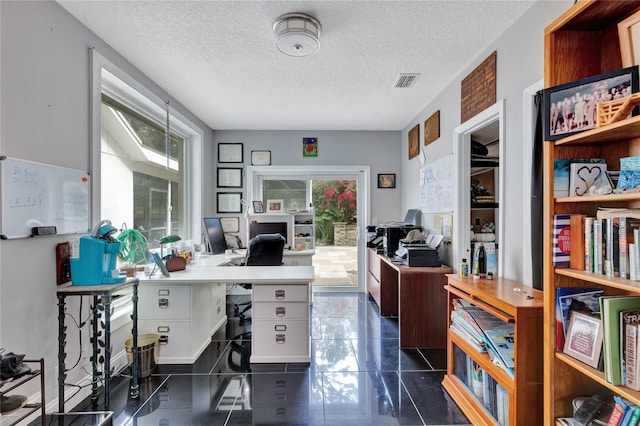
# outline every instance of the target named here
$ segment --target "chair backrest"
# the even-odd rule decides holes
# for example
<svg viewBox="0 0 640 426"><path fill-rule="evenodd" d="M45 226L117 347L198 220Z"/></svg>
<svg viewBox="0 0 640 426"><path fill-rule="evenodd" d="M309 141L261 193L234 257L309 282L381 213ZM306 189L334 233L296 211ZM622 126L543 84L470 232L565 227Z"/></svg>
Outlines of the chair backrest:
<svg viewBox="0 0 640 426"><path fill-rule="evenodd" d="M278 266L282 265L283 252L286 240L281 234L276 233L274 234L260 234L250 239L248 245L247 244L246 266Z"/></svg>

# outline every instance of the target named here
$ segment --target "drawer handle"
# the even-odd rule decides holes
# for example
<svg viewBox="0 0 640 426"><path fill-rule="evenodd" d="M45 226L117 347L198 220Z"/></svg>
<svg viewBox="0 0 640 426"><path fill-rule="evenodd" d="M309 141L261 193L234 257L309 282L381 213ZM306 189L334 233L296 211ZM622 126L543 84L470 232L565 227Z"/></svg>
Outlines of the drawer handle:
<svg viewBox="0 0 640 426"><path fill-rule="evenodd" d="M168 289L159 289L158 292L158 296L169 296L170 294L170 290Z"/></svg>
<svg viewBox="0 0 640 426"><path fill-rule="evenodd" d="M284 300L285 298L285 290L275 290L275 296L276 300Z"/></svg>
<svg viewBox="0 0 640 426"><path fill-rule="evenodd" d="M274 330L277 331L285 331L287 330L287 326L284 324L280 325L275 325Z"/></svg>
<svg viewBox="0 0 640 426"><path fill-rule="evenodd" d="M162 345L167 345L169 342L169 336L165 335L161 335L159 338L159 344Z"/></svg>
<svg viewBox="0 0 640 426"><path fill-rule="evenodd" d="M165 298L162 298L158 299L158 305L160 309L167 309L169 306L169 299Z"/></svg>
<svg viewBox="0 0 640 426"><path fill-rule="evenodd" d="M276 334L275 338L275 342L278 344L284 344L286 339L286 335L284 334Z"/></svg>
<svg viewBox="0 0 640 426"><path fill-rule="evenodd" d="M286 308L284 307L277 307L276 306L275 311L276 316L280 317L284 317L286 314Z"/></svg>
<svg viewBox="0 0 640 426"><path fill-rule="evenodd" d="M158 326L157 328L157 332L160 333L166 333L170 332L170 327L168 326Z"/></svg>
<svg viewBox="0 0 640 426"><path fill-rule="evenodd" d="M281 380L277 380L276 383L275 388L278 389L282 389L286 388L286 382Z"/></svg>
<svg viewBox="0 0 640 426"><path fill-rule="evenodd" d="M282 417L280 416L286 416L286 408L282 407L276 409L276 416Z"/></svg>

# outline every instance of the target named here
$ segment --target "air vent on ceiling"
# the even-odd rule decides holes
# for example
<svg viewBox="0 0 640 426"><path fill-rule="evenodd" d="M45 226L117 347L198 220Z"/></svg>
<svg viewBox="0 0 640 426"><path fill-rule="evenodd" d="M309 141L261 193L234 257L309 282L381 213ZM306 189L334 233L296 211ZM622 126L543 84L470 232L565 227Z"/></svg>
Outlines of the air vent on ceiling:
<svg viewBox="0 0 640 426"><path fill-rule="evenodd" d="M394 83L393 88L407 88L412 87L414 83L421 74L419 73L400 73L397 77Z"/></svg>

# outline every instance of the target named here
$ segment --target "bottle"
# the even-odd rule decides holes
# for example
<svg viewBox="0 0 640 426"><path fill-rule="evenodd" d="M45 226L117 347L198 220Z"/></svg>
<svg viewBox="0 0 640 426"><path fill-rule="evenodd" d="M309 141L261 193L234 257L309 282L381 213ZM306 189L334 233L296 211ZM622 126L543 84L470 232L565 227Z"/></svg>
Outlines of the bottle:
<svg viewBox="0 0 640 426"><path fill-rule="evenodd" d="M463 278L468 277L469 273L469 266L466 258L463 258L460 264L459 271L459 276Z"/></svg>
<svg viewBox="0 0 640 426"><path fill-rule="evenodd" d="M478 250L478 271L480 276L485 276L486 274L486 251L483 244L480 244Z"/></svg>

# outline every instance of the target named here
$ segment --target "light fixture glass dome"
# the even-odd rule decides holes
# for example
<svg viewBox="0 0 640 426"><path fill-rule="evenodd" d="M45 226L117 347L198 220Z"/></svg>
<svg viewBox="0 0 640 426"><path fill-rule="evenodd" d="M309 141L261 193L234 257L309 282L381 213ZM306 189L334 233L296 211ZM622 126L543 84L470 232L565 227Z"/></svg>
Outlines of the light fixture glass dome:
<svg viewBox="0 0 640 426"><path fill-rule="evenodd" d="M289 13L281 16L273 23L273 32L276 37L276 45L279 50L286 55L298 57L307 56L316 52L320 46L319 40L321 29L321 25L319 21L308 15L300 13Z"/></svg>

